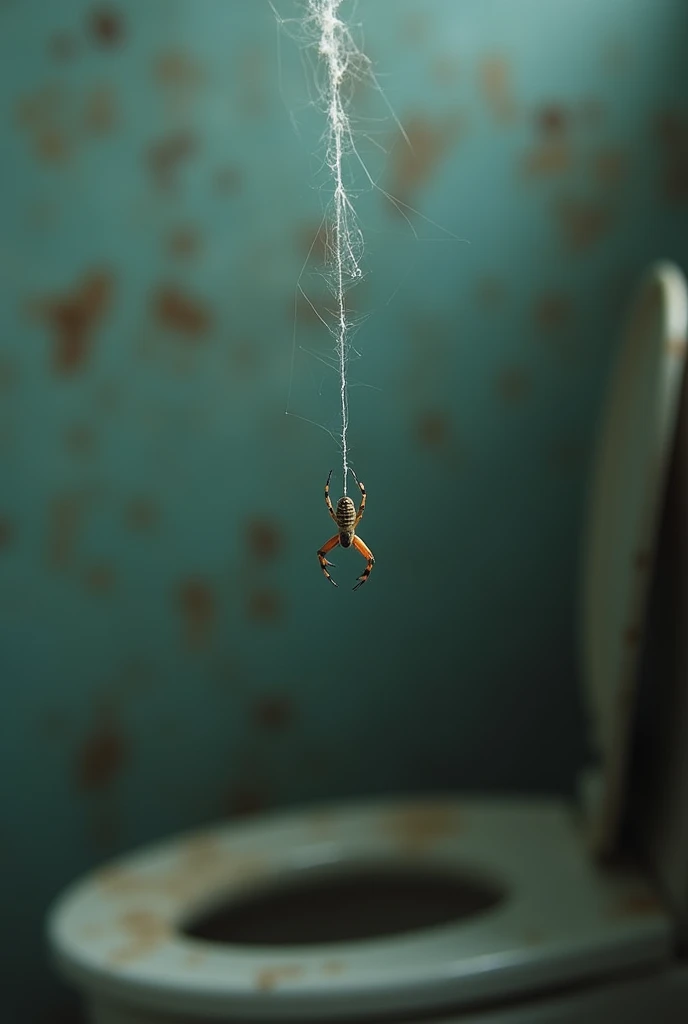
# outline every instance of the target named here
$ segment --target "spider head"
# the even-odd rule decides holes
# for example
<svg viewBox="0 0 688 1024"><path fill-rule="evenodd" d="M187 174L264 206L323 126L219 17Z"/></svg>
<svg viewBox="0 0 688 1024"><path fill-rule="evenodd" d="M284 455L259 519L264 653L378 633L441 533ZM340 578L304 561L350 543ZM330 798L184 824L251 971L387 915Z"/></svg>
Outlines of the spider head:
<svg viewBox="0 0 688 1024"><path fill-rule="evenodd" d="M339 536L339 543L341 547L346 548L351 546L354 536L353 531L340 531Z"/></svg>

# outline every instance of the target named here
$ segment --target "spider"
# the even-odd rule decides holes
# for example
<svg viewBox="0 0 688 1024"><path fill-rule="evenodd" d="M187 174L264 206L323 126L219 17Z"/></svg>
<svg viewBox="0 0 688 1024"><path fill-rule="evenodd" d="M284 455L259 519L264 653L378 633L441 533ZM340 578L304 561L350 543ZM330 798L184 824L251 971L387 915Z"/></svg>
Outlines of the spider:
<svg viewBox="0 0 688 1024"><path fill-rule="evenodd" d="M335 512L329 496L329 485L333 470L330 470L325 487L325 500L327 508L338 529L338 533L327 541L317 553L321 568L326 577L333 585L337 586L326 567L335 565L325 557L338 543L344 548L353 545L362 556L367 559L367 565L353 589L357 589L365 583L369 576L375 561L372 553L363 541L355 535L355 531L364 513L367 497L364 485L354 476L361 493L361 503L357 512L353 500L346 495L339 498Z"/></svg>

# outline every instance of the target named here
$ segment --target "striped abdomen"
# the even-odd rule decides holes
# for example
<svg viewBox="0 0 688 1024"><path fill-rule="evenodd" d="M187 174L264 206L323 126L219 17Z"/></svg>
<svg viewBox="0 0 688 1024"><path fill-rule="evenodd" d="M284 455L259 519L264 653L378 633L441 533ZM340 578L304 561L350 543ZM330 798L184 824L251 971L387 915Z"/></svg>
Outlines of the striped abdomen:
<svg viewBox="0 0 688 1024"><path fill-rule="evenodd" d="M342 496L338 501L335 513L340 532L340 543L342 547L346 547L350 546L353 536L355 519L356 519L356 509L353 500L347 496Z"/></svg>

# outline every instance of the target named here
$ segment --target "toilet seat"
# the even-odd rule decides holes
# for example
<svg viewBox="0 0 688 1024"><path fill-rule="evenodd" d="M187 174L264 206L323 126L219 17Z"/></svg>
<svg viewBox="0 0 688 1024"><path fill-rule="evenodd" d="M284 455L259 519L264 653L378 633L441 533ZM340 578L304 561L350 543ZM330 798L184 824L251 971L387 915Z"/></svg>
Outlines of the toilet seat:
<svg viewBox="0 0 688 1024"><path fill-rule="evenodd" d="M608 874L593 865L567 806L559 801L436 799L338 805L267 817L241 825L222 825L180 837L123 858L69 889L51 911L48 930L62 970L83 988L156 1010L277 1019L288 1017L323 1020L347 1014L423 1010L485 1002L665 960L670 948L670 924L644 880L632 871ZM396 937L308 947L230 947L186 937L180 927L199 911L288 873L363 862L433 867L485 878L506 890L504 902L473 918Z"/></svg>

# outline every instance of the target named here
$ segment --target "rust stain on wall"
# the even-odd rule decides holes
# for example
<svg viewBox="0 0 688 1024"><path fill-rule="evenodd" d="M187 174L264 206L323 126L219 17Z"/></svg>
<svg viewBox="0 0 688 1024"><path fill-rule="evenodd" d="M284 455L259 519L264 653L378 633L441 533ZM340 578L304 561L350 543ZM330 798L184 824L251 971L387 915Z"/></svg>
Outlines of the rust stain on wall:
<svg viewBox="0 0 688 1024"><path fill-rule="evenodd" d="M114 47L122 43L125 35L124 21L120 10L116 7L103 5L93 8L89 13L87 21L88 30L92 38L97 45L106 48Z"/></svg>
<svg viewBox="0 0 688 1024"><path fill-rule="evenodd" d="M270 561L279 556L283 547L283 537L282 532L278 524L264 519L253 519L247 526L246 535L248 546L252 557L260 561Z"/></svg>
<svg viewBox="0 0 688 1024"><path fill-rule="evenodd" d="M253 716L258 725L265 729L272 731L280 731L288 727L293 720L294 710L291 698L287 695L271 694L260 697L253 706Z"/></svg>
<svg viewBox="0 0 688 1024"><path fill-rule="evenodd" d="M68 492L54 497L49 504L46 560L49 568L58 571L66 570L73 561L78 538L83 526L90 498L85 492Z"/></svg>
<svg viewBox="0 0 688 1024"><path fill-rule="evenodd" d="M191 157L197 151L197 141L193 133L187 130L179 130L153 142L147 149L147 163L155 185L162 191L171 191L177 184L177 176L183 162Z"/></svg>
<svg viewBox="0 0 688 1024"><path fill-rule="evenodd" d="M235 196L241 191L242 183L242 177L241 172L236 166L227 166L218 169L215 173L214 180L215 191L219 194L226 197L231 196Z"/></svg>
<svg viewBox="0 0 688 1024"><path fill-rule="evenodd" d="M563 134L567 131L569 123L569 113L565 107L557 104L549 104L542 107L536 111L536 124L539 131L544 137L553 136L559 136Z"/></svg>
<svg viewBox="0 0 688 1024"><path fill-rule="evenodd" d="M109 307L113 290L112 276L107 272L101 270L88 273L72 290L61 297L53 299L40 300L34 305L53 333L52 366L55 372L61 375L69 375L84 368L93 347L95 333Z"/></svg>
<svg viewBox="0 0 688 1024"><path fill-rule="evenodd" d="M15 531L13 523L7 516L0 514L0 552L10 547L14 539Z"/></svg>
<svg viewBox="0 0 688 1024"><path fill-rule="evenodd" d="M532 384L530 376L526 370L517 366L509 366L500 370L496 379L496 388L498 397L503 404L509 406L515 406L523 403L530 393Z"/></svg>
<svg viewBox="0 0 688 1024"><path fill-rule="evenodd" d="M418 441L423 447L432 448L441 447L448 442L451 432L451 423L445 414L435 411L427 411L416 416L414 427L414 433Z"/></svg>
<svg viewBox="0 0 688 1024"><path fill-rule="evenodd" d="M397 141L392 154L388 189L392 196L409 205L415 191L429 180L441 162L455 145L459 137L461 118L456 112L435 120L420 114L412 115L403 123L411 146L401 136Z"/></svg>
<svg viewBox="0 0 688 1024"><path fill-rule="evenodd" d="M268 809L270 805L270 800L265 788L259 784L246 781L232 786L228 792L225 804L225 809L228 816L240 818L247 817L260 813Z"/></svg>
<svg viewBox="0 0 688 1024"><path fill-rule="evenodd" d="M128 742L110 710L103 709L98 712L96 721L77 753L74 768L74 774L77 785L81 790L90 791L106 789L112 785L124 766L129 748Z"/></svg>
<svg viewBox="0 0 688 1024"><path fill-rule="evenodd" d="M284 611L282 597L276 590L266 589L252 591L248 596L246 608L248 617L255 621L266 624L274 624L283 618Z"/></svg>
<svg viewBox="0 0 688 1024"><path fill-rule="evenodd" d="M200 232L195 227L188 225L177 227L169 233L166 246L169 253L174 257L185 258L191 257L197 255L201 247L201 239Z"/></svg>
<svg viewBox="0 0 688 1024"><path fill-rule="evenodd" d="M99 85L90 90L86 96L83 117L85 130L88 134L98 136L108 134L117 124L117 109L114 91L108 85Z"/></svg>
<svg viewBox="0 0 688 1024"><path fill-rule="evenodd" d="M158 526L160 518L160 510L157 502L152 498L141 496L132 499L125 508L125 522L128 528L135 532L145 533L154 529Z"/></svg>
<svg viewBox="0 0 688 1024"><path fill-rule="evenodd" d="M655 129L660 147L660 178L662 195L670 203L682 204L688 201L688 113L684 110L664 110L657 115Z"/></svg>
<svg viewBox="0 0 688 1024"><path fill-rule="evenodd" d="M573 302L568 294L555 290L543 291L536 299L534 306L534 317L536 325L544 331L557 331L567 327L573 322Z"/></svg>
<svg viewBox="0 0 688 1024"><path fill-rule="evenodd" d="M484 309L491 310L503 306L507 297L507 288L503 279L495 275L486 275L478 280L474 291L476 302Z"/></svg>
<svg viewBox="0 0 688 1024"><path fill-rule="evenodd" d="M478 79L479 87L485 103L495 119L503 123L513 120L516 113L516 104L513 96L511 67L509 61L503 56L494 54L485 57L480 61L478 69Z"/></svg>
<svg viewBox="0 0 688 1024"><path fill-rule="evenodd" d="M596 181L604 187L615 187L620 186L627 174L628 166L627 155L618 147L607 146L599 149L593 155L593 174Z"/></svg>
<svg viewBox="0 0 688 1024"><path fill-rule="evenodd" d="M609 231L612 224L612 217L610 209L606 204L592 200L564 200L557 206L557 214L564 239L573 250L578 251L586 250L595 244Z"/></svg>
<svg viewBox="0 0 688 1024"><path fill-rule="evenodd" d="M99 595L109 594L113 591L115 584L115 571L113 566L107 563L102 562L93 564L86 569L84 573L84 582L87 588L91 593Z"/></svg>
<svg viewBox="0 0 688 1024"><path fill-rule="evenodd" d="M155 316L161 326L184 336L189 339L197 340L208 331L211 325L211 316L207 309L197 300L184 293L180 288L174 285L163 285L154 292L153 299L153 305Z"/></svg>
<svg viewBox="0 0 688 1024"><path fill-rule="evenodd" d="M529 150L525 157L524 168L526 174L532 177L543 177L563 174L572 166L572 150L568 139L556 136L549 138L545 138Z"/></svg>
<svg viewBox="0 0 688 1024"><path fill-rule="evenodd" d="M205 645L210 637L215 623L216 611L216 600L214 591L206 580L198 577L194 577L185 581L179 588L179 600L186 631L187 641L192 648L199 648Z"/></svg>
<svg viewBox="0 0 688 1024"><path fill-rule="evenodd" d="M65 62L73 59L78 54L79 46L76 37L68 32L62 31L58 31L53 34L48 41L48 53L50 57L56 60Z"/></svg>
<svg viewBox="0 0 688 1024"><path fill-rule="evenodd" d="M64 86L60 83L50 83L31 94L21 97L17 105L17 119L20 126L29 136L32 143L35 156L44 163L53 164L63 164L71 154L72 144L69 138L67 108L67 97Z"/></svg>
<svg viewBox="0 0 688 1024"><path fill-rule="evenodd" d="M174 89L193 89L201 83L203 76L201 67L196 60L182 50L176 49L159 54L154 61L154 75L156 80L161 86Z"/></svg>

